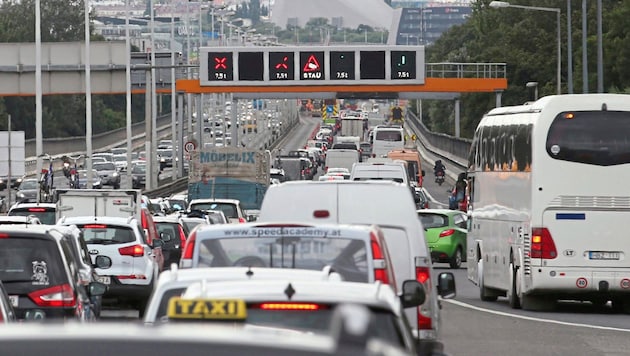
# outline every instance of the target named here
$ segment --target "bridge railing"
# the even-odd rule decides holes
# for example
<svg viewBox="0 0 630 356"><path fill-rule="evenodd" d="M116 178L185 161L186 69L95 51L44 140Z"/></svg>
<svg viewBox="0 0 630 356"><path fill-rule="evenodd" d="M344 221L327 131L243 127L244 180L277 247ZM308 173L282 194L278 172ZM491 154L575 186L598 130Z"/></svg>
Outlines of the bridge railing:
<svg viewBox="0 0 630 356"><path fill-rule="evenodd" d="M444 62L440 63L425 63L425 77L430 78L506 78L506 63L463 63Z"/></svg>

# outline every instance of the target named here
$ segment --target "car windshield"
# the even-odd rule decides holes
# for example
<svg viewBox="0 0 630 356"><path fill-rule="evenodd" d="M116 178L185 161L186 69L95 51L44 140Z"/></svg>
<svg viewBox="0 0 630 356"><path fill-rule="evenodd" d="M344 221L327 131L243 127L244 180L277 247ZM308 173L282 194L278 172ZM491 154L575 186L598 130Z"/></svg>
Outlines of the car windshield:
<svg viewBox="0 0 630 356"><path fill-rule="evenodd" d="M22 190L29 190L38 189L38 181L36 180L24 180L20 185L19 189Z"/></svg>
<svg viewBox="0 0 630 356"><path fill-rule="evenodd" d="M402 141L402 135L401 131L397 130L378 130L375 136L375 140L384 141Z"/></svg>
<svg viewBox="0 0 630 356"><path fill-rule="evenodd" d="M23 283L34 286L51 286L63 284L65 274L62 267L63 265L57 243L51 239L28 238L24 236L16 237L8 235L10 237L0 239L0 279L6 285L12 283Z"/></svg>
<svg viewBox="0 0 630 356"><path fill-rule="evenodd" d="M194 204L189 208L192 210L218 210L223 211L226 218L239 218L237 210L236 205L232 203L221 203L213 202L211 203L198 203Z"/></svg>
<svg viewBox="0 0 630 356"><path fill-rule="evenodd" d="M250 266L284 268L297 268L313 270L320 270L326 266L332 266L346 281L365 282L369 280L367 259L368 253L368 247L362 240L328 237L301 237L297 235L288 235L280 237L229 237L217 239L206 239L201 241L199 251L198 262L199 266L213 267ZM239 233L239 231L232 231L232 233ZM250 231L244 231L247 235Z"/></svg>
<svg viewBox="0 0 630 356"><path fill-rule="evenodd" d="M208 223L205 219L199 218L188 218L186 219L182 219L182 225L184 229L186 236L189 236L190 232L196 227L201 224L208 224Z"/></svg>
<svg viewBox="0 0 630 356"><path fill-rule="evenodd" d="M146 165L141 164L137 164L132 167L132 173L135 174L146 174Z"/></svg>
<svg viewBox="0 0 630 356"><path fill-rule="evenodd" d="M11 209L8 215L15 216L30 216L32 215L38 218L42 224L53 225L56 223L56 217L55 208L37 207L25 208L27 207L20 207Z"/></svg>
<svg viewBox="0 0 630 356"><path fill-rule="evenodd" d="M132 242L136 240L133 230L129 227L103 224L84 224L78 226L83 232L84 238L87 244L101 244L105 245L110 244L119 244Z"/></svg>
<svg viewBox="0 0 630 356"><path fill-rule="evenodd" d="M97 163L93 164L93 169L97 170L98 171L112 171L117 169L113 163L106 162L108 163Z"/></svg>
<svg viewBox="0 0 630 356"><path fill-rule="evenodd" d="M419 213L419 218L423 225L425 229L431 228L435 228L448 226L448 217L444 215L439 214L427 213Z"/></svg>

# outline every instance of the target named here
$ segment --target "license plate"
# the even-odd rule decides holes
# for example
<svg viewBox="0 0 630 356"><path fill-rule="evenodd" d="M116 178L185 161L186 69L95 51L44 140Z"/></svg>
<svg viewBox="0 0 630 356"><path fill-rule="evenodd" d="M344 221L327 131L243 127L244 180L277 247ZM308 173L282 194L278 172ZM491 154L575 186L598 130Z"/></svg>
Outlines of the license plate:
<svg viewBox="0 0 630 356"><path fill-rule="evenodd" d="M18 307L19 296L15 295L9 295L9 299L13 307Z"/></svg>
<svg viewBox="0 0 630 356"><path fill-rule="evenodd" d="M98 282L108 285L111 283L111 280L109 276L98 276L97 279Z"/></svg>
<svg viewBox="0 0 630 356"><path fill-rule="evenodd" d="M619 260L620 258L620 252L600 251L590 251L589 254L589 259L594 260Z"/></svg>

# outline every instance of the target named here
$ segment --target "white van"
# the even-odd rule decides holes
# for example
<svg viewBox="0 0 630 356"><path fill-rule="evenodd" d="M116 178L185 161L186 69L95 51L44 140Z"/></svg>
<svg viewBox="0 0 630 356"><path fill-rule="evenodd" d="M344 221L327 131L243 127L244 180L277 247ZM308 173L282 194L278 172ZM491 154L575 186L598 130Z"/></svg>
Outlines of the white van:
<svg viewBox="0 0 630 356"><path fill-rule="evenodd" d="M379 125L373 130L371 139L372 145L372 154L378 157L386 157L389 152L393 150L400 150L404 149L404 143L405 145L404 136L405 136L403 128L399 126L385 126Z"/></svg>
<svg viewBox="0 0 630 356"><path fill-rule="evenodd" d="M351 171L354 164L359 162L359 155L358 151L350 149L331 149L327 150L325 167L324 172L326 172L328 168L345 168Z"/></svg>
<svg viewBox="0 0 630 356"><path fill-rule="evenodd" d="M374 161L375 159L370 158L372 161L361 163L354 163L351 173L350 180L354 181L377 180L388 180L409 185L408 177L405 164L402 162L396 161L389 159L389 161Z"/></svg>
<svg viewBox="0 0 630 356"><path fill-rule="evenodd" d="M431 350L440 350L441 344L438 340L440 325L440 313L438 301L438 289L442 298L451 298L455 296L455 286L450 284L454 277L449 272L441 273L439 277L434 273L431 263L430 253L424 235L424 229L417 215L415 204L408 186L399 183L378 181L337 181L315 182L299 181L301 182L289 182L269 187L262 203L259 222L270 222L285 221L371 225L376 223L384 232L385 238L394 267L394 273L398 289L402 288L402 280L415 279L423 283L427 292L427 299L421 307L406 310L408 320L420 339L419 348L429 354ZM303 196L308 196L309 200L304 200Z"/></svg>

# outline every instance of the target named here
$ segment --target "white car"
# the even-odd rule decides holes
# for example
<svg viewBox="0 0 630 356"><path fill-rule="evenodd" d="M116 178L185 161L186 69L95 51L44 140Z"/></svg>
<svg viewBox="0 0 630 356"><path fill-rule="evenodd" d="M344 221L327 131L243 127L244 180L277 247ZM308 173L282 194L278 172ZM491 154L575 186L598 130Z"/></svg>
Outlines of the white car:
<svg viewBox="0 0 630 356"><path fill-rule="evenodd" d="M102 255L109 257L112 261L111 267L106 269L97 268L98 281L109 286L104 299L114 298L120 302L127 303L139 310L140 316L142 316L158 275L158 264L155 259L154 248L161 248L162 240L154 241L155 246L148 245L139 221L134 218L84 216L86 217L75 217L63 218L58 221L57 225L76 225L82 232L91 256Z"/></svg>
<svg viewBox="0 0 630 356"><path fill-rule="evenodd" d="M196 210L221 210L230 223L246 223L247 218L242 209L239 200L231 199L194 199L190 201L188 208L189 211Z"/></svg>
<svg viewBox="0 0 630 356"><path fill-rule="evenodd" d="M219 267L184 269L178 269L174 263L169 269L162 272L157 283L148 305L144 318L144 324L150 324L166 320L168 302L171 297L179 296L193 283L202 281L211 282L254 279L255 280L269 280L283 278L293 278L301 280L341 280L341 276L330 268L326 268L320 271L297 269L288 269L249 267Z"/></svg>
<svg viewBox="0 0 630 356"><path fill-rule="evenodd" d="M377 283L371 284L340 281L324 281L304 280L297 278L286 277L274 280L246 280L215 282L195 282L188 287L181 297L171 299L169 305L192 304L189 310L197 310L197 303L201 300L240 300L245 306L247 317L244 324L265 327L290 329L306 333L327 334L336 332L330 327L333 323L333 309L348 303L364 307L370 311L367 326L368 334L392 345L406 350L411 354L416 354L415 341L402 312L404 308L414 309L425 300L424 289L417 280L404 281L405 288L400 297L388 286Z"/></svg>

